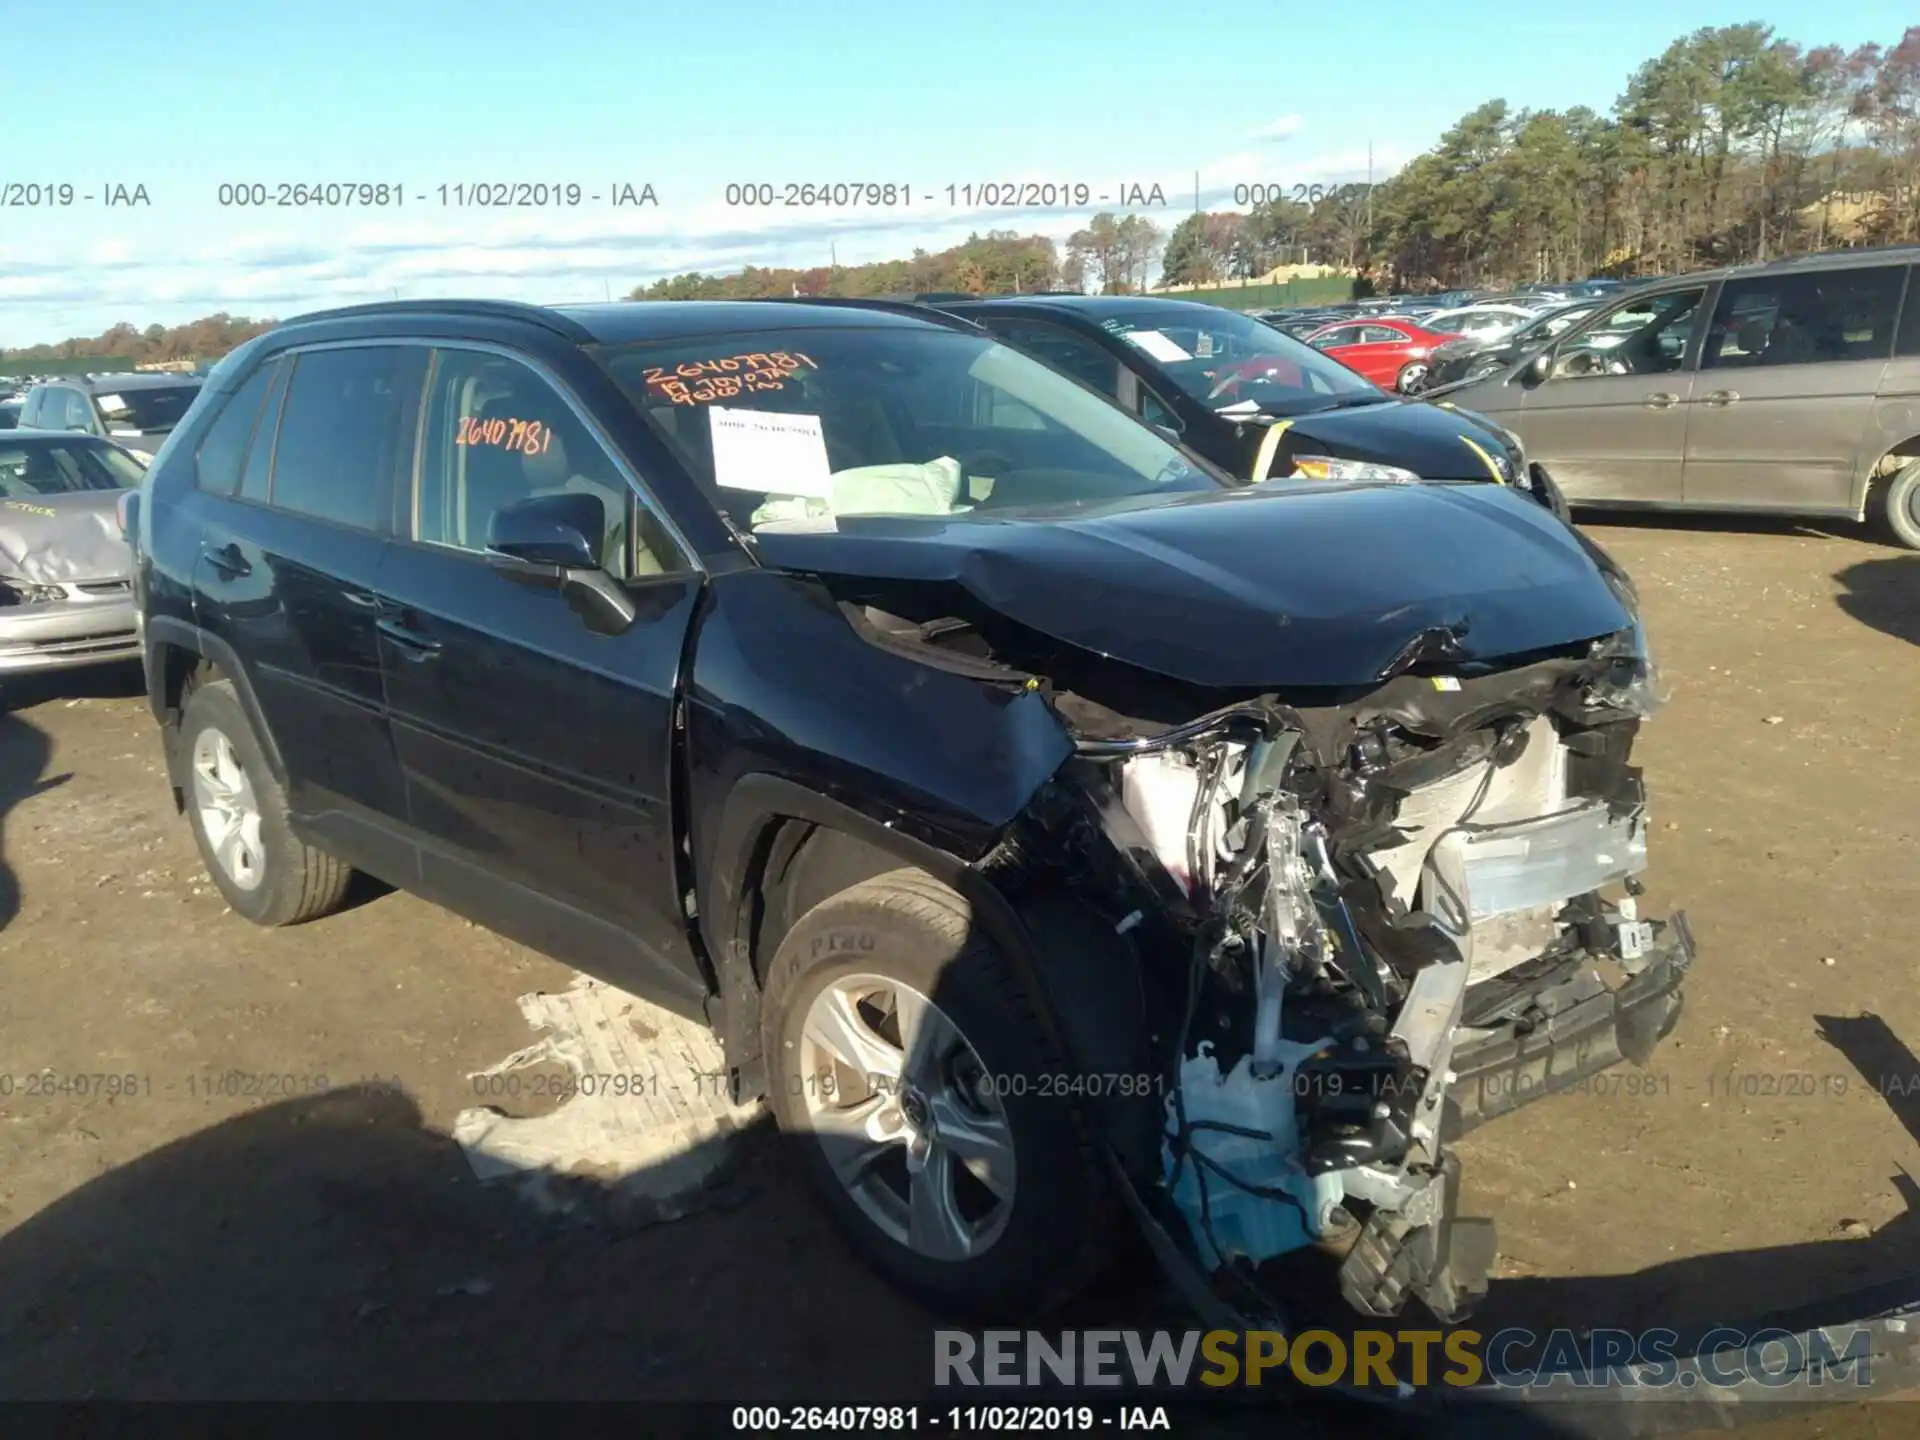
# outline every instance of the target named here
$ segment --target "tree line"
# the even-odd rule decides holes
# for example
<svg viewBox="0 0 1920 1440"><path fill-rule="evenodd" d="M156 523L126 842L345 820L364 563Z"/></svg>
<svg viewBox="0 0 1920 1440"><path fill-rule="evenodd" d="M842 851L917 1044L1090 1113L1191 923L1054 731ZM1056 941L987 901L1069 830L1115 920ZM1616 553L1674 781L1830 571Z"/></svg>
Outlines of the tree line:
<svg viewBox="0 0 1920 1440"><path fill-rule="evenodd" d="M1153 283L1207 285L1252 278L1290 261L1349 268L1376 288L1428 289L1665 273L1842 246L1920 241L1920 24L1887 45L1806 45L1755 22L1693 31L1634 70L1611 109L1524 110L1492 98L1461 117L1432 148L1380 185L1335 185L1308 204L1286 197L1240 210L1194 213L1167 232L1144 215L1100 214L1065 240L995 229L940 251L852 266L753 267L729 274L687 273L635 288L629 299L1023 293L1045 290L1136 292ZM118 325L98 336L0 352L9 361L130 355L137 362L216 358L275 323L221 313L175 327Z"/></svg>
<svg viewBox="0 0 1920 1440"><path fill-rule="evenodd" d="M1516 109L1495 98L1466 113L1430 149L1381 185L1338 187L1319 205L1275 202L1246 211L1193 215L1168 239L1163 281L1206 282L1260 274L1285 257L1345 265L1409 289L1664 273L1759 260L1811 249L1920 241L1920 25L1887 46L1804 45L1759 22L1695 30L1636 69L1610 111Z"/></svg>
<svg viewBox="0 0 1920 1440"><path fill-rule="evenodd" d="M1048 236L1003 230L971 235L963 243L934 253L917 247L910 257L848 266L754 267L727 274L687 273L635 288L627 298L646 300L769 298L794 295L868 298L935 293L968 294L1029 293L1047 290L1140 290L1151 282L1166 235L1144 215L1117 216L1103 212L1061 244Z"/></svg>
<svg viewBox="0 0 1920 1440"><path fill-rule="evenodd" d="M274 320L237 317L221 312L177 326L148 325L143 331L124 321L93 337L81 337L17 348L0 348L0 361L24 363L42 360L75 360L93 357L129 359L138 364L216 359L278 323Z"/></svg>

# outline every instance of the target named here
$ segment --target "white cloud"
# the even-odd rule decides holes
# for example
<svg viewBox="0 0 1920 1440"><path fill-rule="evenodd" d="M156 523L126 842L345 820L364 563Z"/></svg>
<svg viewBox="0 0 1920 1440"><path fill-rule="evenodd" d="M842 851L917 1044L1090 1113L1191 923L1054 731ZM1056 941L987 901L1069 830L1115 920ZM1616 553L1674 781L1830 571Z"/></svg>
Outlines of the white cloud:
<svg viewBox="0 0 1920 1440"><path fill-rule="evenodd" d="M903 257L916 247L938 252L986 229L1009 229L1064 240L1102 208L1117 209L1117 182L1111 199L1081 208L951 208L937 203L885 209L764 211L710 203L558 214L459 212L390 218L361 216L301 225L250 224L211 243L204 227L171 244L154 235L78 247L63 255L0 247L0 298L8 301L1 344L18 345L99 332L117 321L172 324L213 312L277 316L373 299L468 295L563 301L618 296L660 277L694 270L724 274L748 264L768 267L825 265L836 251L840 265ZM1318 153L1252 145L1198 165L1199 204L1206 210L1243 209L1235 189L1259 185L1293 189L1365 180L1369 157L1365 145ZM1157 184L1166 203L1140 211L1169 231L1190 212L1195 200L1195 168L1124 178L1150 192ZM1381 144L1372 153L1372 179L1383 182L1411 157L1398 145ZM1045 173L1010 177L1046 181Z"/></svg>
<svg viewBox="0 0 1920 1440"><path fill-rule="evenodd" d="M1302 118L1299 114L1290 113L1278 117L1267 124L1254 131L1249 138L1258 141L1278 141L1290 138L1298 132L1302 125Z"/></svg>

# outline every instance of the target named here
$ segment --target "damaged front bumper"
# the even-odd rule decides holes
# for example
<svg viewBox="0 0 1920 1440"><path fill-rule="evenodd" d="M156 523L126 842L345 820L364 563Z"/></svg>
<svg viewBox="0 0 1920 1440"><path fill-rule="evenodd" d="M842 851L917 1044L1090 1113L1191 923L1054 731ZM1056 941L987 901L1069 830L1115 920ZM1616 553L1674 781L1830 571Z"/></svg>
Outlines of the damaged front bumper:
<svg viewBox="0 0 1920 1440"><path fill-rule="evenodd" d="M54 582L25 587L19 582L8 586L15 603L0 605L0 674L40 673L139 658L141 652L134 604L129 583L125 579L93 582Z"/></svg>
<svg viewBox="0 0 1920 1440"><path fill-rule="evenodd" d="M1278 1262L1299 1252L1336 1252L1341 1294L1358 1313L1390 1317L1415 1300L1446 1324L1462 1319L1485 1294L1496 1255L1492 1222L1458 1215L1459 1167L1448 1143L1475 1124L1649 1054L1676 1022L1695 947L1683 913L1652 922L1638 915L1648 827L1645 791L1627 756L1646 706L1645 674L1621 675L1625 639L1612 637L1578 653L1460 677L1406 677L1359 700L1310 712L1277 698L1239 703L1172 729L1076 739L1078 757L1061 772L1020 853L1067 855L1075 890L1101 905L1161 994L1150 1010L1181 1022L1158 1027L1153 1045L1170 1079L1157 1129L1157 1167L1132 1162L1128 1189L1169 1262L1245 1321L1283 1318L1285 1282L1270 1286Z"/></svg>
<svg viewBox="0 0 1920 1440"><path fill-rule="evenodd" d="M1643 967L1617 988L1607 989L1592 966L1584 967L1560 983L1535 990L1528 1023L1505 1030L1468 1033L1456 1046L1447 1098L1446 1133L1450 1139L1536 1099L1573 1090L1622 1062L1644 1067L1655 1048L1676 1026L1683 1004L1683 984L1695 958L1694 941L1683 911L1674 913Z"/></svg>

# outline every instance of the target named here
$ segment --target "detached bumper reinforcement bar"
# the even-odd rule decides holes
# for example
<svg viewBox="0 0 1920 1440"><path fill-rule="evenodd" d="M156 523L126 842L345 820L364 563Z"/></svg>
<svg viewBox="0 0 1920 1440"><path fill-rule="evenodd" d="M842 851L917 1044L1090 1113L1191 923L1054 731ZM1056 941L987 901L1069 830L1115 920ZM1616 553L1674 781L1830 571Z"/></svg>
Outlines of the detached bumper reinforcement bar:
<svg viewBox="0 0 1920 1440"><path fill-rule="evenodd" d="M1503 1037L1455 1049L1446 1102L1445 1135L1456 1136L1542 1097L1561 1092L1624 1061L1644 1066L1658 1043L1673 1030L1683 1005L1682 983L1694 960L1694 944L1683 914L1674 914L1650 964L1616 990L1596 995L1567 1009L1527 1034Z"/></svg>

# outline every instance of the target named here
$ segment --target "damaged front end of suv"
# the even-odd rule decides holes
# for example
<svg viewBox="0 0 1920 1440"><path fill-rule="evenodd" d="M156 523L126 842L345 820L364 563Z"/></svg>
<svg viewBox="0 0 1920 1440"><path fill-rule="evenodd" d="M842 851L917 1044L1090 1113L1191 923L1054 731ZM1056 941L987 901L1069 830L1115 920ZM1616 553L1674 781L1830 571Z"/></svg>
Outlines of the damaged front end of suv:
<svg viewBox="0 0 1920 1440"><path fill-rule="evenodd" d="M1629 755L1657 688L1631 584L1603 553L1525 497L1487 487L1328 486L1258 496L1245 492L954 535L951 550L889 525L843 524L833 537L760 533L764 559L815 577L865 644L1008 694L1007 711L1044 704L1070 750L968 867L1022 916L1044 969L1067 975L1052 995L1082 1080L1078 1093L1125 1175L1130 1205L1190 1291L1245 1318L1283 1315L1262 1270L1296 1252L1335 1251L1341 1292L1358 1312L1387 1317L1415 1298L1444 1321L1460 1318L1484 1292L1495 1255L1491 1222L1457 1217L1458 1167L1449 1142L1473 1124L1650 1050L1674 1025L1693 948L1684 918L1646 919L1638 909L1648 830L1646 791ZM1349 561L1360 534L1380 536L1380 554Z"/></svg>
<svg viewBox="0 0 1920 1440"><path fill-rule="evenodd" d="M1349 703L1306 705L1264 695L1160 732L1111 722L1076 740L1076 754L1029 818L1039 842L1078 858L1073 883L1172 971L1162 1061L1169 1069L1156 1200L1179 1217L1191 1256L1255 1296L1258 1265L1309 1245L1342 1246L1341 1291L1358 1312L1388 1317L1415 1296L1444 1321L1460 1318L1484 1292L1494 1257L1492 1223L1455 1218L1459 1171L1447 1141L1478 1120L1626 1058L1641 1063L1678 1016L1678 982L1693 956L1684 918L1641 920L1635 900L1646 855L1646 795L1627 752L1652 699L1652 673L1630 630L1511 667L1411 666Z"/></svg>

